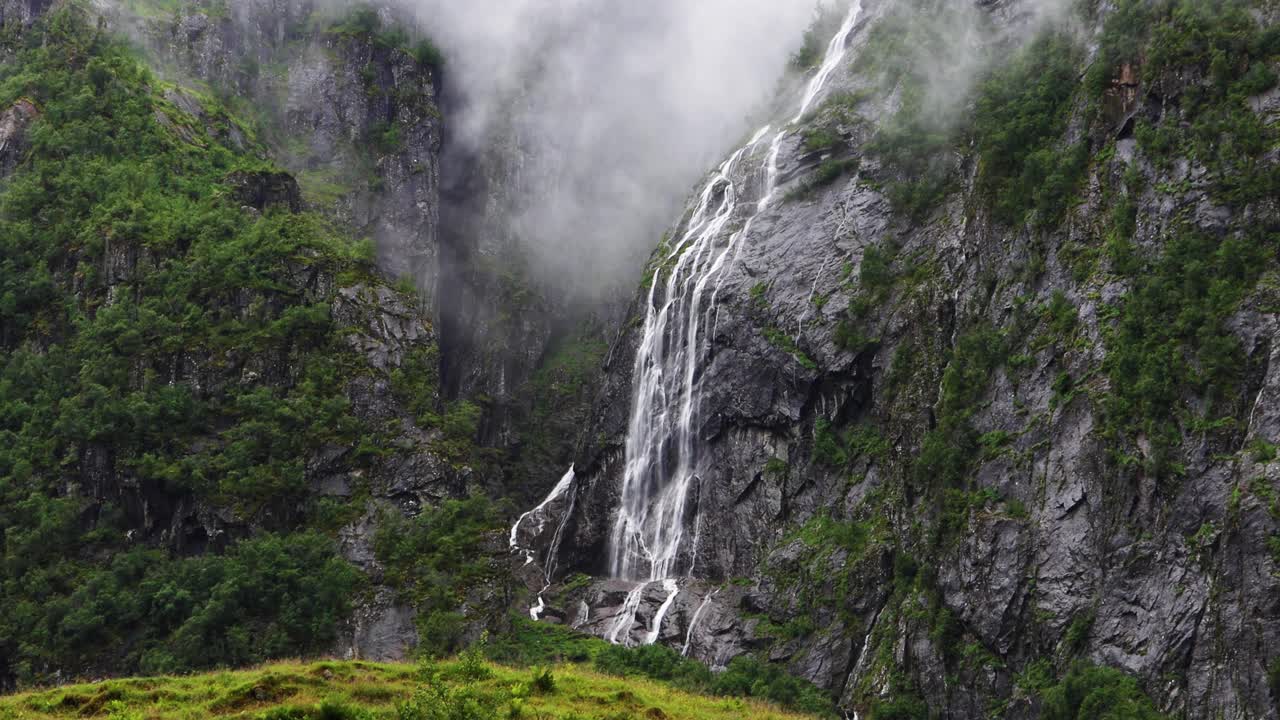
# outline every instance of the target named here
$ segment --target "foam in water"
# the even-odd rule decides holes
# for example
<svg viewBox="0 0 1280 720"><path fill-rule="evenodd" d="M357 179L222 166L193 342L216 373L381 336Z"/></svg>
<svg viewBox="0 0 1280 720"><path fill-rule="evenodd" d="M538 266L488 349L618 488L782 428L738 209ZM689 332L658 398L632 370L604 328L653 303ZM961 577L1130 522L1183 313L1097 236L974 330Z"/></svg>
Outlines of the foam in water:
<svg viewBox="0 0 1280 720"><path fill-rule="evenodd" d="M776 130L768 125L719 167L701 193L687 227L664 264L672 264L663 283L656 276L648 294L643 332L635 363L633 399L627 437L621 501L610 536L610 570L613 577L638 583L625 601L620 615L606 636L612 643L628 634L645 587L659 581L671 589L646 639L656 641L664 616L680 590L674 579L692 574L697 556L697 532L692 543L687 542L686 527L700 528L696 507L691 506L701 480L697 431L701 426L699 372L711 335L704 331L715 319L703 316L707 291L715 283L706 312L714 312L725 269L735 263L741 250L739 241L748 234L756 218L771 206L777 194L778 160L784 140L791 135L793 125L806 116L845 57L849 40L861 11L861 0L855 0L838 33L830 42L822 66L806 86L798 111L788 126ZM735 178L756 175L748 165L769 137L763 165L764 189L741 228L722 241L725 230L739 213L740 192Z"/></svg>

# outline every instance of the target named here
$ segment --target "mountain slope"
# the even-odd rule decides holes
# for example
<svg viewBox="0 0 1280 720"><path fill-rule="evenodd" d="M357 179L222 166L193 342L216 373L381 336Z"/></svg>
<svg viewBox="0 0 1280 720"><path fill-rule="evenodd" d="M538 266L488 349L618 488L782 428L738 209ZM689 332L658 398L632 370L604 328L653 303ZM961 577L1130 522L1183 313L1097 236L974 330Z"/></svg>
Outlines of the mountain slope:
<svg viewBox="0 0 1280 720"><path fill-rule="evenodd" d="M412 614L389 588L367 585L382 573L374 543L381 517L464 494L475 429L470 410L440 404L432 361L438 355L433 324L412 291L390 287L374 267L374 244L355 239L342 221L305 209L312 197L271 161L257 125L241 120L211 95L160 80L81 4L71 3L9 36L13 57L0 68L0 106L6 107L5 177L0 184L0 437L0 537L4 548L0 606L0 680L29 682L81 671L169 671L332 650L341 638L351 649L398 657L413 641Z"/></svg>
<svg viewBox="0 0 1280 720"><path fill-rule="evenodd" d="M1162 709L1192 717L1273 717L1276 712L1276 492L1272 297L1279 242L1275 7L1269 3L1141 1L1091 4L977 3L975 8L911 0L866 3L826 102L790 127L771 166L768 139L754 143L712 196L741 198L713 249L737 243L726 270L688 276L704 282L695 352L690 500L673 516L686 524L683 568L674 596L656 580L637 597L627 577L575 584L547 614L604 633L623 625L716 664L744 652L760 652L840 695L845 706L871 711L898 697L913 716L1035 716L1043 711L1039 687L1072 680L1078 661L1119 668L1138 678ZM584 433L565 541L551 547L559 572L609 576L621 494L633 461L634 407L651 285L646 284L613 351L595 421ZM677 241L655 254L652 273L659 308L667 279L698 265ZM683 347L690 318L672 318L665 348ZM775 166L779 199L757 205ZM698 230L696 214L671 235Z"/></svg>

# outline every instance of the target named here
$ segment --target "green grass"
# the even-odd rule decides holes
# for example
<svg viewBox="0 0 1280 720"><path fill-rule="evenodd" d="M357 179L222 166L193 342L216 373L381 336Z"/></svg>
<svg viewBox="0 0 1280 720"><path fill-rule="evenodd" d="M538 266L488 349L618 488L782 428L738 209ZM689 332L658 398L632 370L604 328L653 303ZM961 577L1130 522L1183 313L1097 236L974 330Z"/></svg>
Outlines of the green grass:
<svg viewBox="0 0 1280 720"><path fill-rule="evenodd" d="M349 662L278 663L243 671L117 680L24 693L0 698L0 717L21 720L88 718L179 720L202 718L320 718L331 720L386 718L409 720L436 718L578 718L708 720L749 718L781 720L811 716L787 712L761 702L688 693L649 679L606 675L579 665L561 665L547 669L526 669L479 662L475 657L420 665Z"/></svg>

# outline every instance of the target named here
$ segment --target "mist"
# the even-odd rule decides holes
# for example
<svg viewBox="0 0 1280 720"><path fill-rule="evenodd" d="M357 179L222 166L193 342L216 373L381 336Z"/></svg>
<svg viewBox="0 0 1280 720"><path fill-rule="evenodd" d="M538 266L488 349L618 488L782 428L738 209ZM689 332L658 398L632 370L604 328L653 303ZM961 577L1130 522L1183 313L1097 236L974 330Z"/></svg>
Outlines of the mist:
<svg viewBox="0 0 1280 720"><path fill-rule="evenodd" d="M771 98L818 5L812 0L479 0L405 0L448 59L444 79L454 100L448 113L450 140L478 155L497 142L515 143L520 165L509 207L496 208L533 272L534 279L575 295L631 293L646 258L678 215L691 188L749 129L749 121Z"/></svg>

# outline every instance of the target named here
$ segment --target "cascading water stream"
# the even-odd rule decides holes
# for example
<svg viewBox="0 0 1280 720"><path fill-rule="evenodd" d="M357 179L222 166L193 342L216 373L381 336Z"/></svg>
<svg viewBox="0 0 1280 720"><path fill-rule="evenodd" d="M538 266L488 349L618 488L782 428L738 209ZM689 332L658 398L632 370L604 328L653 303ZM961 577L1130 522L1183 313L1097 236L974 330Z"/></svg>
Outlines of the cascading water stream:
<svg viewBox="0 0 1280 720"><path fill-rule="evenodd" d="M681 656L688 656L696 629L700 620L711 602L719 592L719 589L705 596L691 619L686 633L686 637L681 652Z"/></svg>
<svg viewBox="0 0 1280 720"><path fill-rule="evenodd" d="M635 363L633 400L627 436L621 501L610 537L610 570L613 577L636 583L605 637L612 642L627 642L646 587L661 581L666 595L644 639L651 644L659 638L663 620L680 591L677 579L692 574L697 560L698 532L687 547L686 526L700 527L697 508L690 505L700 481L698 437L700 404L699 371L712 335L704 331L709 326L714 330L714 313L726 269L738 260L741 239L749 233L755 220L773 204L778 190L778 161L784 141L812 107L845 57L850 36L861 12L861 0L854 1L840 29L828 46L823 64L807 85L795 117L779 131L766 125L716 171L700 195L685 232L662 263L667 268L665 284L657 272L647 294L647 312ZM725 230L740 213L738 178L756 174L747 166L769 136L763 164L764 190L740 229L721 242ZM704 317L704 301L711 283L716 282Z"/></svg>
<svg viewBox="0 0 1280 720"><path fill-rule="evenodd" d="M575 468L571 467L543 501L533 509L521 515L511 529L509 539L509 547L513 553L519 552L524 554L526 566L535 561L535 550L521 547L519 543L519 532L526 520L536 523L535 535L540 535L546 525L548 507L571 490L576 478ZM537 594L536 603L528 612L533 620L539 620L546 607L543 594L550 587L555 569L555 560L568 518L572 515L576 500L576 495L570 493L568 508L561 515L548 547L543 569L544 584L542 590Z"/></svg>

